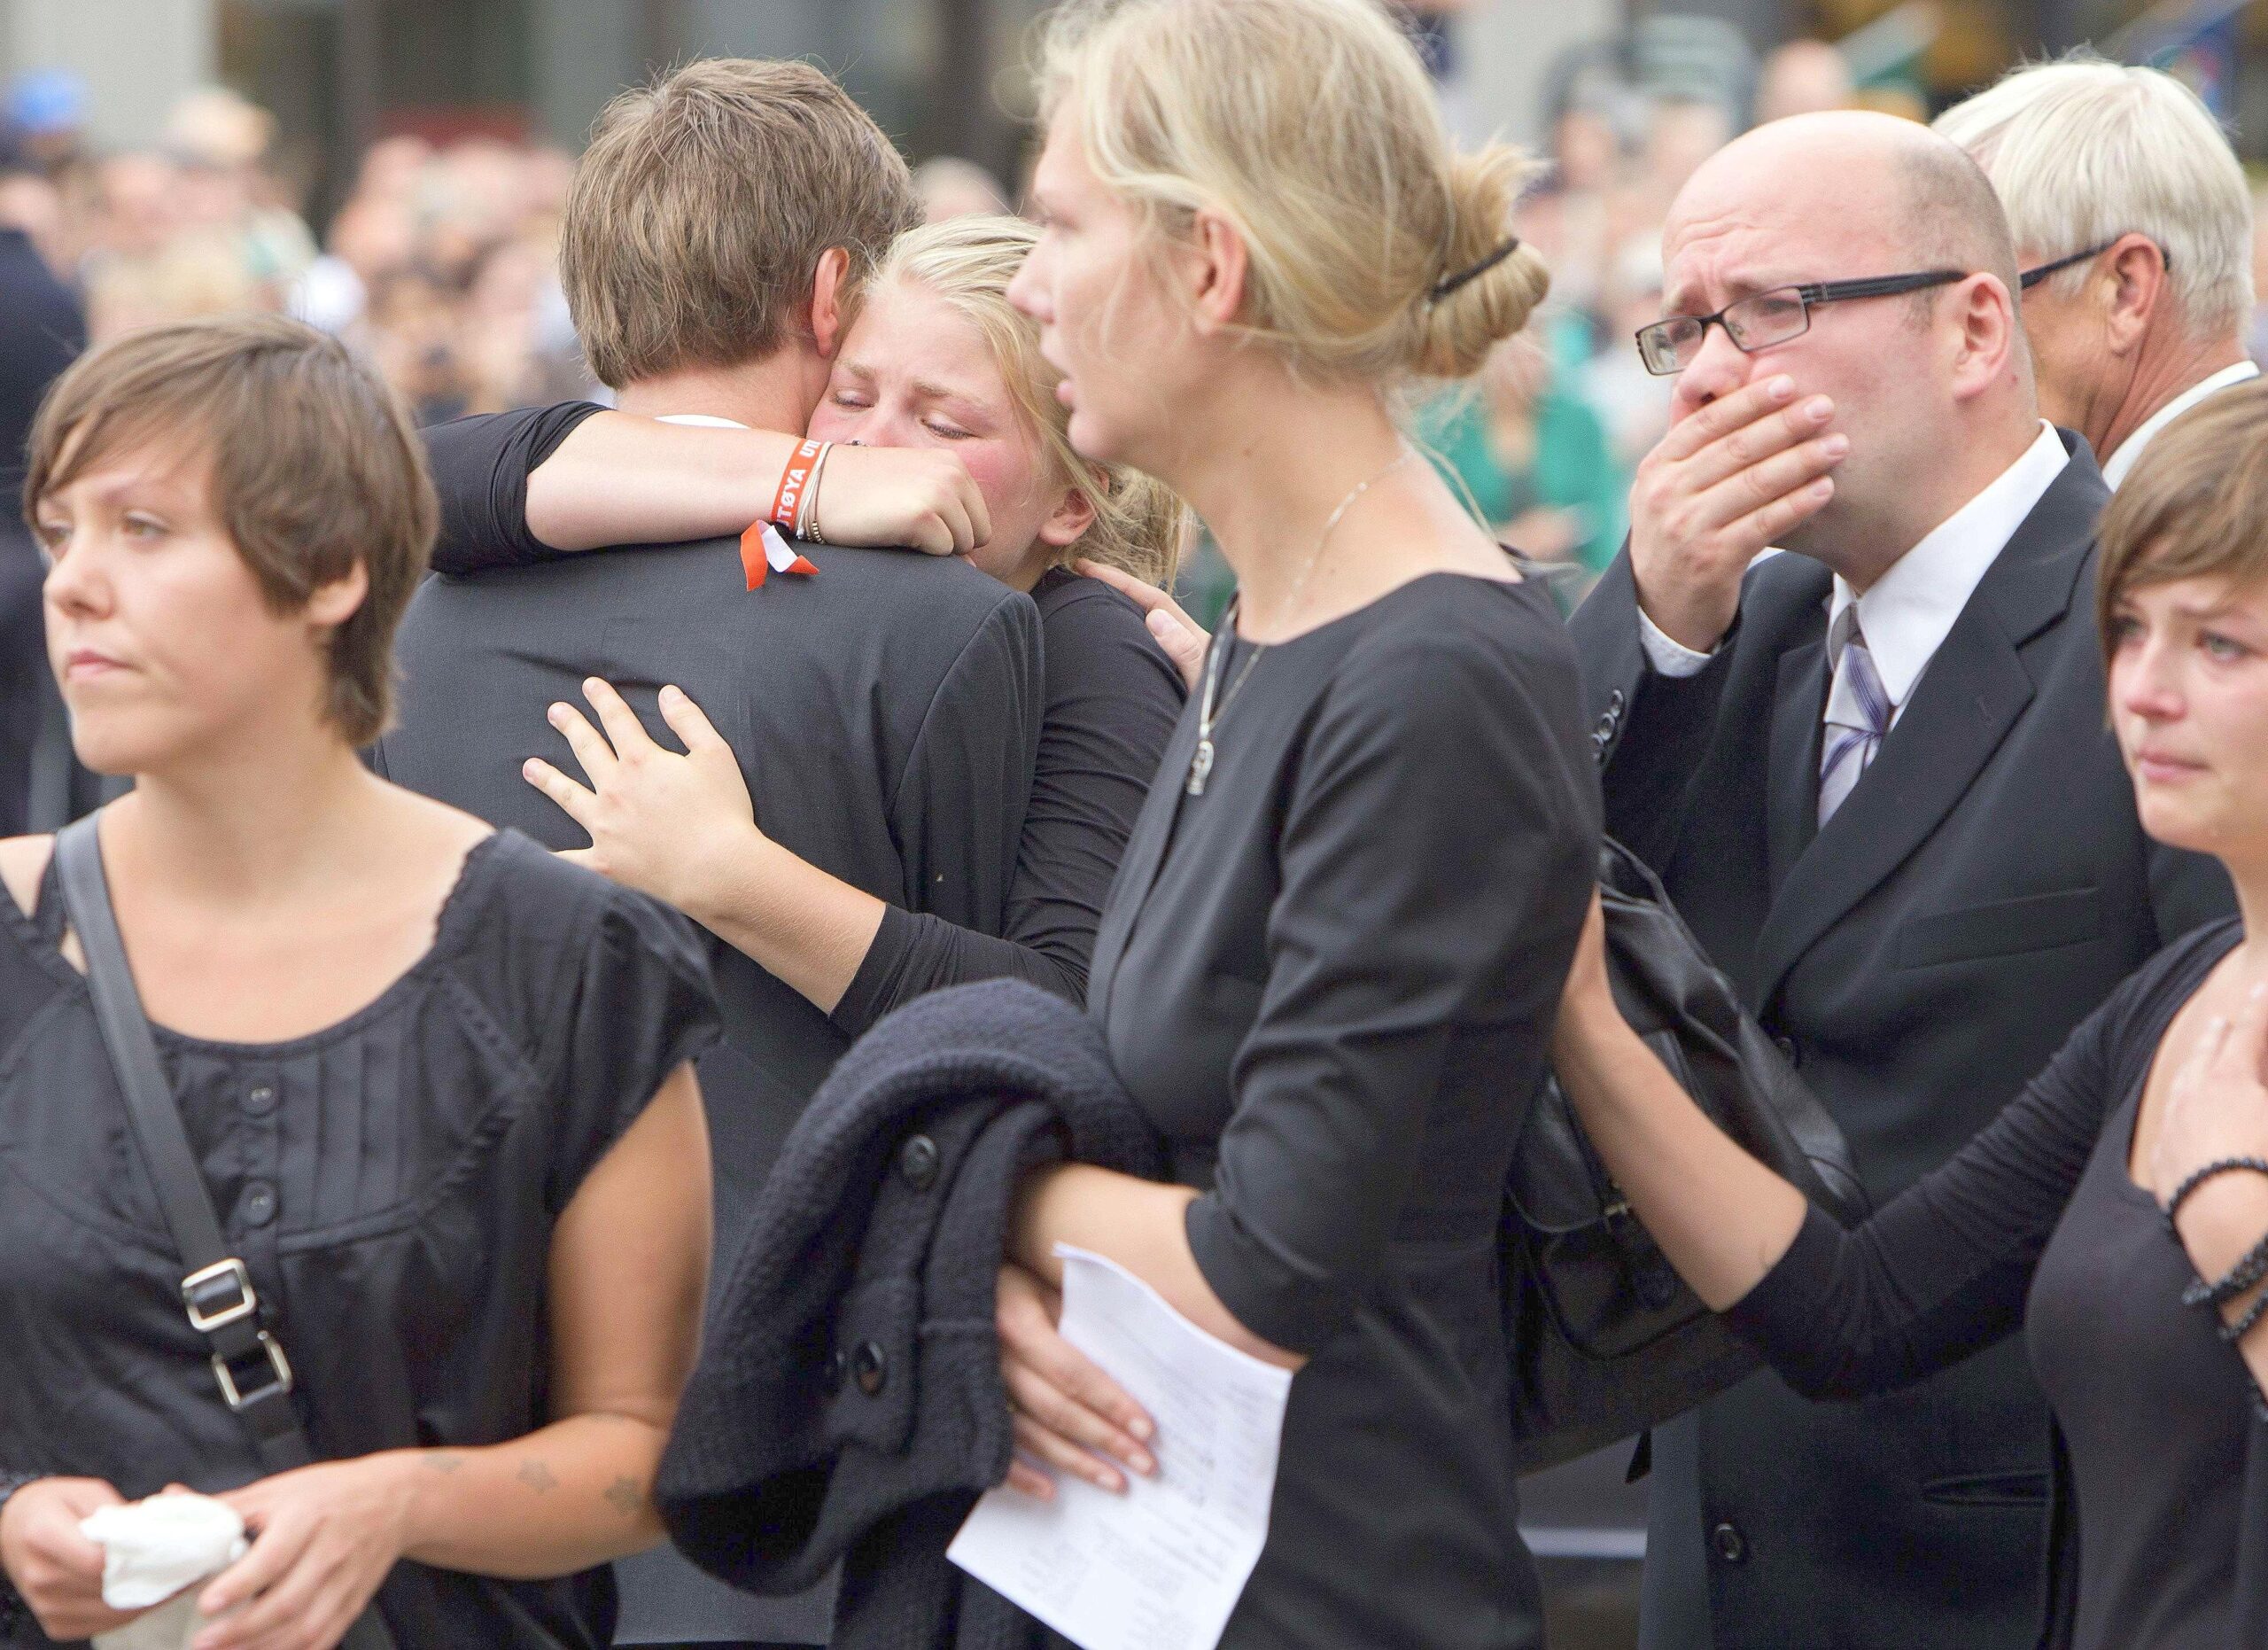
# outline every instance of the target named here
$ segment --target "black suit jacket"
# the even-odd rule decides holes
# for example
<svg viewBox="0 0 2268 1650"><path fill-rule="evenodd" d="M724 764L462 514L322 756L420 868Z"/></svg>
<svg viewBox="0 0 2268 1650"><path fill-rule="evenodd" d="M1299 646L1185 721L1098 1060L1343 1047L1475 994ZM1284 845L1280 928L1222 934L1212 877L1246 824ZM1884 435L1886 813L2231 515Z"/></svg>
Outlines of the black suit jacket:
<svg viewBox="0 0 2268 1650"><path fill-rule="evenodd" d="M959 562L897 551L812 549L816 577L776 576L747 591L736 541L594 552L541 565L428 580L411 603L399 642L400 723L378 743L373 765L392 780L563 849L588 842L571 819L519 777L524 759L540 753L578 777L582 770L544 715L551 702L581 703L581 681L595 674L620 687L656 738L677 749L654 704L661 684L685 689L738 754L763 829L804 860L891 904L990 934L1000 930L1035 760L1043 696L1038 615L1030 600ZM783 1140L849 1040L827 1016L738 951L711 941L726 1037L698 1064L716 1168L718 1253L734 1254ZM826 1602L742 1599L656 1554L625 1567L624 1641L824 1638Z"/></svg>
<svg viewBox="0 0 2268 1650"><path fill-rule="evenodd" d="M1823 830L1815 827L1829 572L1815 560L1783 554L1751 570L1736 631L1701 674L1681 681L1652 673L1640 647L1635 586L1626 550L1573 621L1602 754L1608 829L1658 869L1681 911L1848 1133L1860 1175L1878 1203L1945 1160L1997 1113L2113 987L2171 938L2234 907L2218 863L2158 846L2144 836L2105 712L2106 683L2093 616L2093 525L2108 494L2085 444L2065 434L2072 457L1977 586L1861 781ZM1768 1374L1751 1381L1661 1435L1657 1452L1648 1642L1718 1646L2030 1646L2038 1631L2048 1420L2016 1339L1915 1387L1853 1405L1811 1405Z"/></svg>

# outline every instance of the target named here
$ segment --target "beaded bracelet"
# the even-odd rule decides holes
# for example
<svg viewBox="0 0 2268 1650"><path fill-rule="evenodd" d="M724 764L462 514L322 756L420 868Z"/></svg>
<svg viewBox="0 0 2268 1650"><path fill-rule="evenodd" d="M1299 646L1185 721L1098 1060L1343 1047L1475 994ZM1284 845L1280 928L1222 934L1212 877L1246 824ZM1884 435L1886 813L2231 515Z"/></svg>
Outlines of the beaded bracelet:
<svg viewBox="0 0 2268 1650"><path fill-rule="evenodd" d="M2218 1332L2224 1342L2233 1345L2242 1340L2268 1313L2268 1292L2264 1292L2254 1299L2237 1321L2220 1325Z"/></svg>
<svg viewBox="0 0 2268 1650"><path fill-rule="evenodd" d="M2210 1179L2225 1172L2245 1171L2268 1176L2268 1160L2258 1156L2245 1156L2217 1160L2200 1166L2181 1181L2167 1202L2163 1211L2168 1228L2171 1229L2179 1209L2199 1187Z"/></svg>
<svg viewBox="0 0 2268 1650"><path fill-rule="evenodd" d="M2181 1297L2183 1305L2193 1307L2210 1305L2217 1309L2268 1278L2268 1234L2241 1258L2217 1282L2208 1284L2201 1278L2185 1288Z"/></svg>

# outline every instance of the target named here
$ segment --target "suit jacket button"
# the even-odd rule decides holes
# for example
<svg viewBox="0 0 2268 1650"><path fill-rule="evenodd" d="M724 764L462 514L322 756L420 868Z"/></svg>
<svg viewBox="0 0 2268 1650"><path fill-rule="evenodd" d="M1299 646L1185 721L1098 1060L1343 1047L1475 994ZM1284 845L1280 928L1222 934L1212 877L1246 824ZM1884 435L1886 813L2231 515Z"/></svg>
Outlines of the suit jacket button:
<svg viewBox="0 0 2268 1650"><path fill-rule="evenodd" d="M876 1342L869 1340L859 1344L851 1357L851 1374L859 1390L868 1397L878 1396L886 1385L887 1361L885 1353Z"/></svg>
<svg viewBox="0 0 2268 1650"><path fill-rule="evenodd" d="M1608 702L1608 714L1618 717L1627 705L1627 700L1623 690L1618 688L1611 691Z"/></svg>
<svg viewBox="0 0 2268 1650"><path fill-rule="evenodd" d="M1801 1050L1794 1039L1785 1036L1775 1038L1775 1044L1778 1051L1791 1068L1799 1068L1802 1062Z"/></svg>
<svg viewBox="0 0 2268 1650"><path fill-rule="evenodd" d="M1715 1525L1711 1533L1711 1544L1715 1555L1725 1564L1738 1564L1744 1562L1747 1555L1746 1543L1742 1532L1730 1522L1721 1522Z"/></svg>
<svg viewBox="0 0 2268 1650"><path fill-rule="evenodd" d="M926 1192L936 1183L940 1167L940 1153L934 1140L927 1134L916 1133L905 1140L898 1154L897 1167L902 1179L916 1192Z"/></svg>

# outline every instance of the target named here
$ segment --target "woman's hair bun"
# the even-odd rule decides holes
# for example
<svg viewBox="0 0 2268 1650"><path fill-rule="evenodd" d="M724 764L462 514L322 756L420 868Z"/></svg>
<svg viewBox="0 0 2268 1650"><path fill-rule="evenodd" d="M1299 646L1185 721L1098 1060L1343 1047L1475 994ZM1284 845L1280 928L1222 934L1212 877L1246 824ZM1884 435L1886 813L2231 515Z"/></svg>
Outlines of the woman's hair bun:
<svg viewBox="0 0 2268 1650"><path fill-rule="evenodd" d="M1436 299L1443 280L1480 266L1511 237L1513 210L1534 170L1518 151L1502 144L1459 156L1413 40L1379 0L1065 0L1052 14L1042 80L1048 112L1071 109L1095 176L1172 234L1204 209L1221 215L1241 235L1247 256L1241 331L1281 351L1296 368L1321 376L1387 383L1408 376L1462 377L1475 371L1495 343L1517 332L1549 284L1541 256L1524 246Z"/></svg>
<svg viewBox="0 0 2268 1650"><path fill-rule="evenodd" d="M1421 376L1456 379L1475 373L1496 344L1518 333L1550 288L1549 269L1538 251L1524 243L1500 258L1504 246L1514 240L1512 213L1537 168L1523 153L1509 145L1493 144L1477 153L1453 157L1448 181L1451 230L1440 276L1415 299L1419 319L1411 370Z"/></svg>

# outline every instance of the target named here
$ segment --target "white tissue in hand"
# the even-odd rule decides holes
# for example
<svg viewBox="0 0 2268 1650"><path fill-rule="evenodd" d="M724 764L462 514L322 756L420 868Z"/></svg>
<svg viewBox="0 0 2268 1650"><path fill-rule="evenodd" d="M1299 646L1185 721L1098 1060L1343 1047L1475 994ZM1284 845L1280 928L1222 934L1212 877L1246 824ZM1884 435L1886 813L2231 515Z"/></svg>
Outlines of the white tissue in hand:
<svg viewBox="0 0 2268 1650"><path fill-rule="evenodd" d="M199 1495L178 1493L154 1497L135 1503L100 1508L82 1522L82 1533L105 1550L103 1601L113 1610L139 1610L156 1605L227 1567L247 1550L243 1518L224 1502Z"/></svg>

